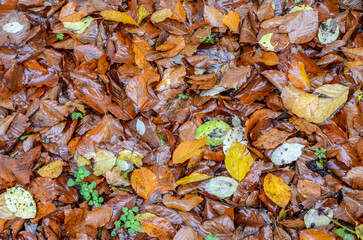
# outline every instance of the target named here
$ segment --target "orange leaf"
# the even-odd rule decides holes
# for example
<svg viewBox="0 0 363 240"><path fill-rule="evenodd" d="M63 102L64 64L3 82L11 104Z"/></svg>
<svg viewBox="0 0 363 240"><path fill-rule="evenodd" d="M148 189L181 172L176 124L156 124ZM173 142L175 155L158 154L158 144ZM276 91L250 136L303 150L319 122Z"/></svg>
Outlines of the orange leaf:
<svg viewBox="0 0 363 240"><path fill-rule="evenodd" d="M98 59L97 69L100 74L105 74L107 72L109 65L109 64L107 60L107 56L108 55L104 54Z"/></svg>
<svg viewBox="0 0 363 240"><path fill-rule="evenodd" d="M309 79L306 73L304 68L304 64L301 62L291 62L291 64L288 73L288 77L295 87L300 88L306 91L310 89L311 88L311 84Z"/></svg>
<svg viewBox="0 0 363 240"><path fill-rule="evenodd" d="M91 211L87 211L85 218L85 225L88 225L94 227L92 228L97 228L102 227L111 219L113 211L112 207L108 206L102 206L104 207L97 208Z"/></svg>
<svg viewBox="0 0 363 240"><path fill-rule="evenodd" d="M53 203L46 201L48 202L38 202L37 205L37 212L36 217L30 220L32 223L36 223L41 219L56 211L57 209L57 208Z"/></svg>
<svg viewBox="0 0 363 240"><path fill-rule="evenodd" d="M153 50L152 48L147 41L143 38L137 36L132 39L133 43L133 50L135 54L135 61L138 66L143 69L147 68L150 64L147 62L145 57L149 52Z"/></svg>
<svg viewBox="0 0 363 240"><path fill-rule="evenodd" d="M228 10L227 9L228 13L227 15L223 15L223 22L232 32L236 32L238 31L239 21L240 23L240 18L239 14L233 11Z"/></svg>
<svg viewBox="0 0 363 240"><path fill-rule="evenodd" d="M200 197L196 195L187 194L182 198L179 196L169 196L164 199L163 202L166 207L175 209L183 211L189 211L193 209L196 206L203 201L203 198Z"/></svg>
<svg viewBox="0 0 363 240"><path fill-rule="evenodd" d="M175 231L173 227L169 221L167 219L159 217L147 217L147 218L140 220L142 227L147 234L151 237L155 237L159 239L160 240L172 240L175 234Z"/></svg>
<svg viewBox="0 0 363 240"><path fill-rule="evenodd" d="M194 156L201 154L203 150L199 149L203 146L204 146L207 140L207 136L197 140L191 141L186 141L182 143L178 146L174 152L173 157L173 163L183 163L187 160Z"/></svg>
<svg viewBox="0 0 363 240"><path fill-rule="evenodd" d="M185 10L182 5L180 1L181 0L176 0L176 4L172 7L173 13L173 14L170 18L170 19L174 19L180 22L185 23L186 14Z"/></svg>
<svg viewBox="0 0 363 240"><path fill-rule="evenodd" d="M276 53L270 51L268 52L264 52L262 57L258 60L264 63L269 66L271 66L275 65L279 63L279 59L277 55L276 54Z"/></svg>
<svg viewBox="0 0 363 240"><path fill-rule="evenodd" d="M309 230L300 231L299 235L299 239L302 240L335 240L335 238L329 234L323 231L321 231L313 229L309 229Z"/></svg>
<svg viewBox="0 0 363 240"><path fill-rule="evenodd" d="M123 12L121 12L114 10L104 10L106 11L101 11L101 13L102 17L106 20L120 22L127 24L136 25L136 26L138 25L134 19L130 16Z"/></svg>
<svg viewBox="0 0 363 240"><path fill-rule="evenodd" d="M274 202L280 206L280 207L285 208L289 202L291 198L291 193L290 188L284 181L284 180L270 173L268 174L267 174L264 180L264 184L263 185L264 191L268 197L269 198Z"/></svg>
<svg viewBox="0 0 363 240"><path fill-rule="evenodd" d="M158 181L156 176L150 169L143 167L140 169L138 169L133 172L131 178L131 183L133 188L139 196L143 197L144 199L149 200L153 194L157 186Z"/></svg>

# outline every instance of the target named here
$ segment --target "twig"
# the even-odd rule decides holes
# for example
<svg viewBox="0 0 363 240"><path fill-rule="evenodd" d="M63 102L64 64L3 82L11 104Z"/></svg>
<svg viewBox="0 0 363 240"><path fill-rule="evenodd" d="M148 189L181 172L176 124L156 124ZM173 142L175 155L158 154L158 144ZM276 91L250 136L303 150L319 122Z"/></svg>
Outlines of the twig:
<svg viewBox="0 0 363 240"><path fill-rule="evenodd" d="M292 9L303 1L305 0L300 0L297 2L291 7L283 12L277 15L280 16L285 15L286 14L292 10Z"/></svg>

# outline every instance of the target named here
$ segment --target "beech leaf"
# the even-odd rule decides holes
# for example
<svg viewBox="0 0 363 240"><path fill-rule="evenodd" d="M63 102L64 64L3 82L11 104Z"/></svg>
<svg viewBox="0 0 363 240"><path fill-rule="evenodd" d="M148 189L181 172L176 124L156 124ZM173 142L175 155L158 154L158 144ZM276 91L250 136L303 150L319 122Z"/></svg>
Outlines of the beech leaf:
<svg viewBox="0 0 363 240"><path fill-rule="evenodd" d="M205 185L205 189L208 193L216 196L220 198L227 198L234 194L236 191L238 186L238 182L232 178L220 176L212 179Z"/></svg>
<svg viewBox="0 0 363 240"><path fill-rule="evenodd" d="M127 24L136 25L138 25L132 17L123 12L118 11L114 10L103 10L105 11L101 11L101 13L102 17L106 20L120 22Z"/></svg>
<svg viewBox="0 0 363 240"><path fill-rule="evenodd" d="M267 196L274 202L278 205L283 208L285 208L289 202L291 198L291 195L290 188L284 181L284 180L270 173L268 173L264 179L263 188Z"/></svg>
<svg viewBox="0 0 363 240"><path fill-rule="evenodd" d="M173 154L173 163L178 164L183 163L187 160L202 153L203 151L204 150L199 149L205 145L207 140L207 136L206 136L202 138L197 140L191 141L186 141L180 144L175 150Z"/></svg>
<svg viewBox="0 0 363 240"><path fill-rule="evenodd" d="M225 162L226 167L228 171L231 175L233 177L237 180L240 181L245 177L250 170L254 162L252 157L249 151L246 147L246 146L238 142L235 142L228 150L226 155Z"/></svg>
<svg viewBox="0 0 363 240"><path fill-rule="evenodd" d="M180 179L174 184L174 188L175 188L180 185L184 185L184 184L196 182L204 180L211 178L212 177L205 174L195 173L193 173L189 175Z"/></svg>
<svg viewBox="0 0 363 240"><path fill-rule="evenodd" d="M28 219L30 218L34 218L36 215L36 205L31 194L26 190L20 187L11 187L13 188L8 188L5 195L6 203L7 206L12 213L17 217Z"/></svg>
<svg viewBox="0 0 363 240"><path fill-rule="evenodd" d="M63 165L66 164L61 160L57 160L50 163L45 166L44 166L37 171L38 172L40 176L45 177L56 178L61 174L63 169Z"/></svg>

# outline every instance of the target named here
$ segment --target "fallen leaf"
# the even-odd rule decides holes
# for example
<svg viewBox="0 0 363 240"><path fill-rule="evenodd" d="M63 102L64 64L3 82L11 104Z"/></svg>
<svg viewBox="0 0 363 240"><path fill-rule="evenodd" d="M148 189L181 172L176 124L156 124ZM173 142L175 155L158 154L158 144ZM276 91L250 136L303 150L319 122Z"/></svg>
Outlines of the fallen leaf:
<svg viewBox="0 0 363 240"><path fill-rule="evenodd" d="M40 176L45 177L56 178L61 174L63 169L63 165L66 164L61 160L57 160L50 163L45 166L44 166L37 171L38 172Z"/></svg>
<svg viewBox="0 0 363 240"><path fill-rule="evenodd" d="M277 44L274 46L272 45L271 40L273 33L269 33L262 36L262 37L259 41L259 42L266 50L270 51L274 51L276 46L277 46Z"/></svg>
<svg viewBox="0 0 363 240"><path fill-rule="evenodd" d="M236 180L240 181L245 177L250 170L254 162L252 157L249 151L246 147L246 146L238 142L235 142L228 150L225 159L225 164L226 168L233 178L234 177Z"/></svg>
<svg viewBox="0 0 363 240"><path fill-rule="evenodd" d="M183 197L175 196L169 196L163 199L163 203L166 207L176 209L182 211L188 211L192 210L192 209L203 201L203 198L200 197L195 195L188 194Z"/></svg>
<svg viewBox="0 0 363 240"><path fill-rule="evenodd" d="M240 17L238 13L233 11L227 10L228 14L227 15L223 15L223 23L233 32L237 32L238 30L239 23L240 21Z"/></svg>
<svg viewBox="0 0 363 240"><path fill-rule="evenodd" d="M164 9L154 12L151 17L150 20L155 23L159 23L164 21L165 19L170 18L173 14L172 10L167 8L165 9Z"/></svg>
<svg viewBox="0 0 363 240"><path fill-rule="evenodd" d="M36 204L37 208L37 212L35 218L34 218L30 220L32 223L36 223L43 218L49 215L57 210L57 207L52 203L47 201L45 202L39 202Z"/></svg>
<svg viewBox="0 0 363 240"><path fill-rule="evenodd" d="M206 143L205 142L206 145L217 146L223 143L225 136L231 128L228 124L222 121L213 120L211 121L205 122L205 123L199 126L196 132L196 139L200 139L206 136L208 136Z"/></svg>
<svg viewBox="0 0 363 240"><path fill-rule="evenodd" d="M16 217L10 210L7 206L6 204L6 200L5 196L6 192L0 194L0 213L1 219L8 220L10 220L16 218Z"/></svg>
<svg viewBox="0 0 363 240"><path fill-rule="evenodd" d="M200 155L203 151L203 150L199 148L203 147L206 143L207 139L207 135L197 140L191 141L186 141L180 144L175 150L173 154L173 163L178 164L183 163L194 156L196 156Z"/></svg>
<svg viewBox="0 0 363 240"><path fill-rule="evenodd" d="M301 62L291 62L288 73L288 77L291 82L292 82L294 86L303 90L307 91L311 89L311 84L309 79L306 73L304 68L304 64Z"/></svg>
<svg viewBox="0 0 363 240"><path fill-rule="evenodd" d="M247 82L247 80L250 74L251 70L250 66L241 66L239 67L231 68L227 70L222 79L218 85L218 86L226 88L235 88L240 87Z"/></svg>
<svg viewBox="0 0 363 240"><path fill-rule="evenodd" d="M276 147L285 141L291 134L283 131L278 130L277 128L272 128L264 132L263 130L263 132L253 144L257 147L263 149L272 149Z"/></svg>
<svg viewBox="0 0 363 240"><path fill-rule="evenodd" d="M140 24L144 18L145 18L149 15L151 14L145 9L143 5L140 5L138 9L138 19L137 24Z"/></svg>
<svg viewBox="0 0 363 240"><path fill-rule="evenodd" d="M102 17L106 20L112 21L121 22L125 24L138 25L132 17L128 15L124 12L122 12L114 10L103 10L105 11L101 11L101 13Z"/></svg>
<svg viewBox="0 0 363 240"><path fill-rule="evenodd" d="M116 156L111 152L107 150L101 149L94 153L90 153L88 154L88 158L91 157L94 159L95 163L93 166L93 173L95 176L99 176L105 173L111 169L115 164L116 160Z"/></svg>
<svg viewBox="0 0 363 240"><path fill-rule="evenodd" d="M339 35L339 25L335 22L333 18L330 18L326 21L321 23L318 33L318 37L320 42L323 44L327 44L332 42L338 39Z"/></svg>
<svg viewBox="0 0 363 240"><path fill-rule="evenodd" d="M242 126L238 126L230 129L226 135L224 140L223 143L223 153L226 154L227 154L228 149L234 144L237 142L242 143L240 144L246 145L248 144L247 140L245 138L245 131L243 127Z"/></svg>
<svg viewBox="0 0 363 240"><path fill-rule="evenodd" d="M35 202L33 199L32 195L26 190L20 187L13 187L7 189L5 196L6 201L6 205L11 212L17 217L23 218L25 219L34 218L36 215L37 210Z"/></svg>
<svg viewBox="0 0 363 240"><path fill-rule="evenodd" d="M263 187L264 191L268 197L270 199L278 205L283 208L285 208L289 202L291 198L291 195L290 188L284 181L284 180L270 173L268 173L264 179Z"/></svg>
<svg viewBox="0 0 363 240"><path fill-rule="evenodd" d="M138 66L143 69L147 68L150 64L146 60L145 56L150 52L152 51L152 48L147 41L143 38L137 36L132 39L133 45L133 50L135 54L135 61Z"/></svg>
<svg viewBox="0 0 363 240"><path fill-rule="evenodd" d="M314 94L307 93L300 90L292 86L286 86L282 92L281 97L285 105L292 113L296 114L299 118L304 118L309 121L315 123L321 123L329 119L334 116L336 112L342 107L347 100L349 91L349 87L344 86L339 84L327 84L322 86L315 89Z"/></svg>
<svg viewBox="0 0 363 240"><path fill-rule="evenodd" d="M212 177L204 174L197 173L193 173L185 177L180 179L175 183L174 188L175 188L180 185L184 185L190 183L201 181L211 178Z"/></svg>
<svg viewBox="0 0 363 240"><path fill-rule="evenodd" d="M89 16L83 18L79 21L75 22L63 22L64 27L74 32L75 33L80 34L84 32L90 25L94 19L94 18L93 18Z"/></svg>
<svg viewBox="0 0 363 240"><path fill-rule="evenodd" d="M141 225L144 230L150 237L153 237L157 238L161 240L171 240L174 236L175 235L175 231L173 227L169 221L167 219L159 217L147 217L147 218L140 220Z"/></svg>
<svg viewBox="0 0 363 240"><path fill-rule="evenodd" d="M142 166L143 163L142 160L144 157L141 153L137 151L124 150L119 153L119 157L117 159L117 165L120 165L120 162L123 161L134 164L138 168Z"/></svg>
<svg viewBox="0 0 363 240"><path fill-rule="evenodd" d="M85 225L92 226L90 227L96 228L103 227L111 219L113 211L112 207L108 206L102 206L104 207L97 208L87 212L85 218Z"/></svg>
<svg viewBox="0 0 363 240"><path fill-rule="evenodd" d="M271 157L272 162L277 165L280 166L285 164L289 164L297 160L301 155L303 151L305 146L300 144L294 143L284 143L276 149L273 153Z"/></svg>
<svg viewBox="0 0 363 240"><path fill-rule="evenodd" d="M305 224L308 229L310 228L324 226L328 225L333 217L333 210L327 207L326 208L322 207L318 209L313 208L308 211L304 216L304 220Z"/></svg>
<svg viewBox="0 0 363 240"><path fill-rule="evenodd" d="M234 194L236 191L238 186L238 182L232 178L220 176L212 179L205 185L205 189L208 193L216 196L220 198L227 198Z"/></svg>
<svg viewBox="0 0 363 240"><path fill-rule="evenodd" d="M157 180L156 176L150 169L143 167L139 169L137 169L132 173L131 178L131 183L133 188L139 196L140 196L147 200L151 199L152 195L154 194L155 190L157 187Z"/></svg>
<svg viewBox="0 0 363 240"><path fill-rule="evenodd" d="M308 229L310 230L304 230L299 232L299 236L301 240L335 240L335 238L331 235L323 231L312 229Z"/></svg>

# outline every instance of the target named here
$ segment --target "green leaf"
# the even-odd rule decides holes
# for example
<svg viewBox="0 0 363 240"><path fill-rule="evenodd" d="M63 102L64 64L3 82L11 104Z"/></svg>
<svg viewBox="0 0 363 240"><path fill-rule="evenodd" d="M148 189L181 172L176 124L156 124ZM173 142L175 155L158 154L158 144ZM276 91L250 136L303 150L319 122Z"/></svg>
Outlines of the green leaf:
<svg viewBox="0 0 363 240"><path fill-rule="evenodd" d="M81 119L86 115L78 112L73 112L72 115L72 120L78 119L79 118Z"/></svg>
<svg viewBox="0 0 363 240"><path fill-rule="evenodd" d="M120 219L124 222L126 221L126 216L124 215L122 215Z"/></svg>
<svg viewBox="0 0 363 240"><path fill-rule="evenodd" d="M132 210L133 212L137 213L139 210L139 208L137 207L133 207Z"/></svg>
<svg viewBox="0 0 363 240"><path fill-rule="evenodd" d="M30 135L26 134L28 135L23 135L19 137L19 140L24 140Z"/></svg>
<svg viewBox="0 0 363 240"><path fill-rule="evenodd" d="M116 229L117 228L121 228L121 221L119 220L117 221L116 221L114 225Z"/></svg>
<svg viewBox="0 0 363 240"><path fill-rule="evenodd" d="M125 223L125 227L129 228L131 225L132 224L128 221L126 222Z"/></svg>
<svg viewBox="0 0 363 240"><path fill-rule="evenodd" d="M67 185L72 187L76 184L74 180L73 179L69 179L67 183Z"/></svg>
<svg viewBox="0 0 363 240"><path fill-rule="evenodd" d="M354 236L350 234L346 234L345 236L344 234L343 240L355 240L355 237Z"/></svg>
<svg viewBox="0 0 363 240"><path fill-rule="evenodd" d="M206 145L215 146L222 144L226 135L231 128L228 124L222 121L214 120L210 121L208 121L203 124L199 126L196 132L196 137L194 138L199 139L205 137L203 136L208 136L206 143Z"/></svg>
<svg viewBox="0 0 363 240"><path fill-rule="evenodd" d="M91 23L94 19L92 17L88 16L83 18L80 21L76 22L63 22L64 27L68 29L69 30L73 31L73 32L78 34L82 33L89 27Z"/></svg>
<svg viewBox="0 0 363 240"><path fill-rule="evenodd" d="M89 203L90 206L92 206L94 202L92 201L94 200L90 200Z"/></svg>
<svg viewBox="0 0 363 240"><path fill-rule="evenodd" d="M61 33L56 35L57 39L62 40L64 39L64 34Z"/></svg>
<svg viewBox="0 0 363 240"><path fill-rule="evenodd" d="M116 232L113 230L111 233L112 238L113 237L116 236Z"/></svg>
<svg viewBox="0 0 363 240"><path fill-rule="evenodd" d="M128 208L127 207L123 207L122 210L125 214L128 214Z"/></svg>
<svg viewBox="0 0 363 240"><path fill-rule="evenodd" d="M340 228L336 230L335 229L335 233L340 237L345 237L343 236L347 233L345 233L345 229L344 228Z"/></svg>
<svg viewBox="0 0 363 240"><path fill-rule="evenodd" d="M128 232L130 235L131 235L135 233L135 230L130 228L129 227Z"/></svg>
<svg viewBox="0 0 363 240"><path fill-rule="evenodd" d="M135 227L139 227L141 225L139 221L135 221L134 225Z"/></svg>

